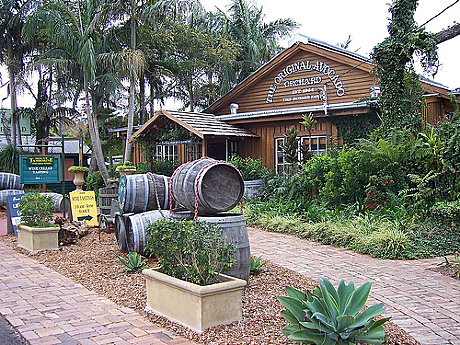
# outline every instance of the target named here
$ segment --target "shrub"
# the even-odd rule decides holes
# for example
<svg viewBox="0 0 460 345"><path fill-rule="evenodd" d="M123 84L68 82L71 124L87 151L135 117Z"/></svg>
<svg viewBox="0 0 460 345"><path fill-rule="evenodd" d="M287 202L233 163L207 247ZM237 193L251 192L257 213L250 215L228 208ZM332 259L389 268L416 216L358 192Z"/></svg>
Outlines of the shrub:
<svg viewBox="0 0 460 345"><path fill-rule="evenodd" d="M208 285L217 282L218 274L228 270L234 262L232 256L235 251L235 247L233 243L225 244L225 240L222 238L221 229L218 224L196 221L160 220L148 226L147 231L150 240L146 243L146 248L149 253L156 255L162 268L162 272L176 278L200 285Z"/></svg>
<svg viewBox="0 0 460 345"><path fill-rule="evenodd" d="M241 172L244 181L263 179L267 179L271 174L270 170L262 166L262 159L253 159L250 157L242 158L238 156L234 156L228 161L232 164Z"/></svg>
<svg viewBox="0 0 460 345"><path fill-rule="evenodd" d="M37 192L24 195L21 200L18 207L21 214L21 222L28 226L35 227L50 227L55 225L50 223L53 218L54 204L52 198L48 196L42 195Z"/></svg>
<svg viewBox="0 0 460 345"><path fill-rule="evenodd" d="M250 273L253 275L259 274L263 269L264 266L269 262L268 260L262 261L261 260L262 256L260 256L257 258L251 256L250 269Z"/></svg>
<svg viewBox="0 0 460 345"><path fill-rule="evenodd" d="M278 296L279 300L286 309L282 311L282 315L290 324L283 329L283 333L291 340L298 342L310 344L354 344L358 342L366 344L382 344L385 339L385 333L382 325L390 318L383 318L375 322L374 318L384 312L383 304L374 305L361 312L368 298L372 283L366 283L355 289L353 281L346 285L342 279L337 290L333 286L326 278L319 278L319 285L312 293L307 290L303 292L291 287L286 287L288 296Z"/></svg>
<svg viewBox="0 0 460 345"><path fill-rule="evenodd" d="M129 252L127 255L127 260L121 256L117 256L117 257L126 267L126 271L127 273L131 273L147 268L146 266L147 260L142 260L142 256L140 255L136 252Z"/></svg>
<svg viewBox="0 0 460 345"><path fill-rule="evenodd" d="M447 202L447 201L435 203L431 209L432 217L438 222L442 224L450 227L454 227L460 225L460 200L455 200L457 201Z"/></svg>
<svg viewBox="0 0 460 345"><path fill-rule="evenodd" d="M11 145L9 145L5 147L0 151L0 171L5 172L13 173L15 174L19 174L19 156L21 153L19 150Z"/></svg>
<svg viewBox="0 0 460 345"><path fill-rule="evenodd" d="M93 191L95 192L95 196L97 203L99 200L99 188L101 188L105 187L105 184L101 174L99 171L97 171L90 174L88 175L85 182L86 189L89 191Z"/></svg>
<svg viewBox="0 0 460 345"><path fill-rule="evenodd" d="M88 167L78 166L72 166L68 168L68 171L71 172L85 172L85 173L89 171L89 168Z"/></svg>
<svg viewBox="0 0 460 345"><path fill-rule="evenodd" d="M178 163L174 161L161 159L154 159L152 162L152 170L151 168L152 173L167 176L172 176L172 175L178 166Z"/></svg>

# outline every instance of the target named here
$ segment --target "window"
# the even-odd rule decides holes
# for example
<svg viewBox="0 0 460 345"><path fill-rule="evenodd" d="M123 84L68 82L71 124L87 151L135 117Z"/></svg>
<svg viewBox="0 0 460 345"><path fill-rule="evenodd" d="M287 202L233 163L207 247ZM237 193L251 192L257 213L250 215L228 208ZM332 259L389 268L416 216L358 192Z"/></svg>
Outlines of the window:
<svg viewBox="0 0 460 345"><path fill-rule="evenodd" d="M228 160L232 157L234 156L238 156L238 142L234 141L227 141L227 155L226 159Z"/></svg>
<svg viewBox="0 0 460 345"><path fill-rule="evenodd" d="M177 162L178 160L177 145L167 145L169 146L163 145L156 145L155 158L155 159L159 159L173 161Z"/></svg>
<svg viewBox="0 0 460 345"><path fill-rule="evenodd" d="M201 140L200 142L186 145L187 151L187 157L189 161L197 160L198 159L202 157L202 145Z"/></svg>
<svg viewBox="0 0 460 345"><path fill-rule="evenodd" d="M313 154L320 154L327 153L327 136L314 136L310 137L298 137L298 141L301 146L306 142L310 149ZM284 138L275 138L275 160L276 172L279 173L287 170L287 167L291 165L290 163L286 163L284 157L282 146ZM298 158L301 162L301 151L299 146L298 151Z"/></svg>

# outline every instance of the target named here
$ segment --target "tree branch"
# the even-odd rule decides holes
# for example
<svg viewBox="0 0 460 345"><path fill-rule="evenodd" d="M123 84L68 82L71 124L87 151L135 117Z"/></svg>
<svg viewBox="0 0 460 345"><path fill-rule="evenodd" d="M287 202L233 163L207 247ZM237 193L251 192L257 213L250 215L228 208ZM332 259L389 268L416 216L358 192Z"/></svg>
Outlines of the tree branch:
<svg viewBox="0 0 460 345"><path fill-rule="evenodd" d="M441 31L435 34L435 40L437 44L439 44L451 39L459 35L460 35L460 23L456 23L448 28Z"/></svg>

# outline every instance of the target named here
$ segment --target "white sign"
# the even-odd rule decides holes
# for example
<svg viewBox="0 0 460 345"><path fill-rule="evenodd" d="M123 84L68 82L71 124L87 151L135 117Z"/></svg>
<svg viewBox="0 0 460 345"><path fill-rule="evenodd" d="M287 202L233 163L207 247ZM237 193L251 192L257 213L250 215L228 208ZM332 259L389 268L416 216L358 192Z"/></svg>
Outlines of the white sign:
<svg viewBox="0 0 460 345"><path fill-rule="evenodd" d="M9 109L0 109L0 135L5 135L5 129L9 130L11 126L11 110ZM30 135L31 133L31 129L30 118L28 117L21 116L19 121L21 129L21 135Z"/></svg>

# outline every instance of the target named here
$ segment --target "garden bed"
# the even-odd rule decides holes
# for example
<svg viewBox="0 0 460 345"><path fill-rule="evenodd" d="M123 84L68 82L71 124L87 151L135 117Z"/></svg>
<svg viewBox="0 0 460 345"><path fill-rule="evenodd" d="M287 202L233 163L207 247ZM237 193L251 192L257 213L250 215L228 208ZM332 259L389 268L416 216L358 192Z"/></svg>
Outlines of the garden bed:
<svg viewBox="0 0 460 345"><path fill-rule="evenodd" d="M99 238L98 232L93 230L89 235L81 239L77 244L64 247L58 251L40 253L32 255L17 247L15 236L5 236L2 240L8 243L18 251L33 258L64 275L80 283L89 289L103 295L116 303L133 309L147 317L154 323L170 330L175 333L203 344L293 344L280 332L286 323L280 312L283 308L277 299L277 295L286 295L285 290L286 285L298 288L315 288L315 282L297 273L275 265L271 263L266 264L264 271L258 275L250 277L249 285L243 293L243 318L242 322L210 329L199 335L163 318L147 314L144 310L146 303L145 278L140 274L127 274L123 272L125 268L115 256L120 254L117 248L114 235L101 233ZM419 343L397 326L391 323L385 323L385 329L388 335L388 340L385 344L400 344L415 345ZM148 266L155 265L152 259Z"/></svg>

